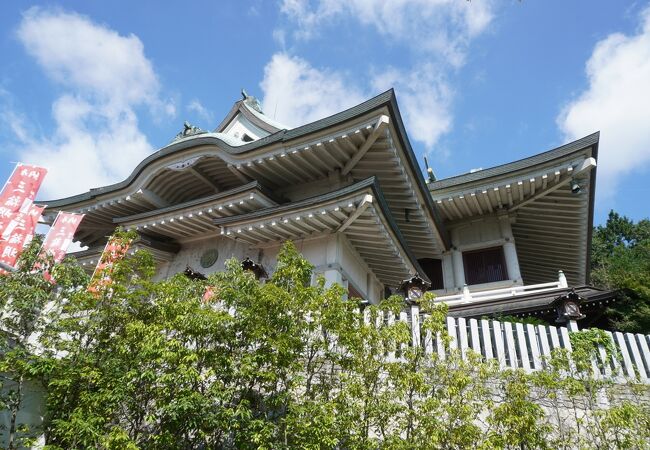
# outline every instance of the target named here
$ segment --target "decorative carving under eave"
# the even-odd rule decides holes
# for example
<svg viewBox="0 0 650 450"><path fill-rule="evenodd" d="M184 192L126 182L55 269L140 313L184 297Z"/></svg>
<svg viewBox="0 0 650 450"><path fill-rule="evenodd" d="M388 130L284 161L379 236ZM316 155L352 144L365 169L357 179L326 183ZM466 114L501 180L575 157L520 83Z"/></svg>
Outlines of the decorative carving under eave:
<svg viewBox="0 0 650 450"><path fill-rule="evenodd" d="M204 274L193 270L190 266L187 266L184 272L183 271L184 275L190 279L195 280L206 280L207 278Z"/></svg>
<svg viewBox="0 0 650 450"><path fill-rule="evenodd" d="M186 137L207 133L208 132L196 126L191 125L189 122L185 121L184 124L184 129L176 135L173 141L177 141Z"/></svg>
<svg viewBox="0 0 650 450"><path fill-rule="evenodd" d="M241 265L243 270L252 272L258 281L262 278L268 278L268 274L262 265L258 264L253 261L247 256L246 259L242 261Z"/></svg>

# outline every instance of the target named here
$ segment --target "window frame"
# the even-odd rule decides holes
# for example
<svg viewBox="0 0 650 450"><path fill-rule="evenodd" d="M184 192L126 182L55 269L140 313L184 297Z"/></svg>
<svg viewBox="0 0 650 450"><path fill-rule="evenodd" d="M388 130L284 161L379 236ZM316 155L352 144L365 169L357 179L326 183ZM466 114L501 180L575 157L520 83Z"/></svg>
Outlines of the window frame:
<svg viewBox="0 0 650 450"><path fill-rule="evenodd" d="M509 277L507 265L505 257L505 253L503 245L494 246L477 249L462 251L463 268L465 277L465 281L467 285L477 285L491 283L496 283L509 280ZM500 280L485 281L481 280L477 282L473 282L470 280L467 261L466 255L481 253L493 252L494 251L498 251L499 253L503 276Z"/></svg>

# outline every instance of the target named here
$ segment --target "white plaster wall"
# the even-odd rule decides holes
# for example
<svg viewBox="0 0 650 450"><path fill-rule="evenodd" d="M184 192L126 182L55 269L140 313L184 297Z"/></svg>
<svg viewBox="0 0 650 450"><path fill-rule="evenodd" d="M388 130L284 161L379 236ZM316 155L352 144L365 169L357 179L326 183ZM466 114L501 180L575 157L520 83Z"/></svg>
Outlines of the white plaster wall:
<svg viewBox="0 0 650 450"><path fill-rule="evenodd" d="M188 265L194 270L203 273L207 275L216 272L225 270L225 262L229 259L234 257L241 260L247 257L257 261L259 251L256 249L250 249L248 244L219 236L215 236L203 240L184 243L179 251L171 262L162 266L158 275L162 278L170 277L177 273L184 271ZM208 268L203 268L200 263L201 256L206 249L217 248L219 255L215 264Z"/></svg>
<svg viewBox="0 0 650 450"><path fill-rule="evenodd" d="M332 234L318 237L294 241L297 249L315 268L315 275L324 274L328 271L338 272L339 276L332 279L346 287L349 282L370 301L377 302L383 297L383 287L356 251L342 234ZM184 271L189 266L194 270L207 275L216 272L225 270L225 262L232 257L242 260L248 257L262 264L270 276L274 272L277 262L277 258L281 245L262 248L253 248L243 242L220 236L184 243L179 252L170 263L161 263L156 278L163 279ZM219 256L215 264L208 268L203 268L200 263L201 256L206 249L217 248Z"/></svg>
<svg viewBox="0 0 650 450"><path fill-rule="evenodd" d="M478 221L465 223L459 226L454 230L457 235L457 246L462 250L466 250L469 246L481 245L488 242L500 240L502 238L499 220L495 217L488 217Z"/></svg>
<svg viewBox="0 0 650 450"><path fill-rule="evenodd" d="M268 133L253 124L241 114L238 114L225 129L224 133L232 136L238 139L242 140L244 134L247 134L255 140L270 135Z"/></svg>
<svg viewBox="0 0 650 450"><path fill-rule="evenodd" d="M184 243L172 262L160 264L157 279L162 279L184 271L188 265L194 270L207 275L224 270L226 261L232 258L242 260L248 257L264 266L269 275L274 272L277 262L277 258L281 245L262 248L253 248L244 242L220 236L216 236L200 240ZM300 240L294 242L299 252L303 254L306 259L316 266L326 265L326 257L327 235L319 238ZM217 248L219 255L215 264L208 268L203 268L200 263L201 256L206 249Z"/></svg>
<svg viewBox="0 0 650 450"><path fill-rule="evenodd" d="M344 235L339 235L338 243L339 247L339 261L344 275L364 297L374 303L378 302L381 298L383 293L381 285L365 262Z"/></svg>
<svg viewBox="0 0 650 450"><path fill-rule="evenodd" d="M453 269L453 285L447 285L449 280L445 279L445 292L461 290L465 283L462 252L500 246L503 247L509 279L500 282L477 285L473 285L469 288L473 291L502 288L523 284L520 273L518 261L510 220L507 215L500 216L490 216L456 225L450 229L453 248L451 252L450 261L443 261L445 267Z"/></svg>

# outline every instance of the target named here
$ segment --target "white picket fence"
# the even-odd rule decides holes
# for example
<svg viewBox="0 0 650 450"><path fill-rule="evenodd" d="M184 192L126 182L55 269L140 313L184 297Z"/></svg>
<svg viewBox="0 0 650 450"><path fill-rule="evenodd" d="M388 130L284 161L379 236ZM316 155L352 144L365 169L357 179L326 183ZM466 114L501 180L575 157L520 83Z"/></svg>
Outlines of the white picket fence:
<svg viewBox="0 0 650 450"><path fill-rule="evenodd" d="M451 341L450 348L459 349L463 357L469 348L486 359L496 359L501 368L518 368L528 371L540 370L555 349L564 349L571 350L568 328L495 321L447 317L447 328ZM650 335L615 332L607 332L620 356L608 355L604 348L600 348L598 359L591 362L594 376L612 378L619 381L636 380L650 385ZM426 353L445 352L442 343L427 331L423 333L422 324L428 315L421 314L417 305L413 305L398 315L387 314L383 319L385 323L406 322L411 330L413 345L424 347ZM367 322L371 319L365 310L364 315Z"/></svg>

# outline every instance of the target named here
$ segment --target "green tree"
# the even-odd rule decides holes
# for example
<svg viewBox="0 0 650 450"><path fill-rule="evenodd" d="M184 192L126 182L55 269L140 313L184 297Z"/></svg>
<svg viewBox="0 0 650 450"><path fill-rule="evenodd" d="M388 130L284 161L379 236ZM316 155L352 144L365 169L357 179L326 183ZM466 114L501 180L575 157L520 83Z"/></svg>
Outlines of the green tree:
<svg viewBox="0 0 650 450"><path fill-rule="evenodd" d="M645 219L635 223L626 217L610 211L606 224L595 227L592 242L592 282L599 287L618 291L617 301L606 310L606 315L612 328L620 331L650 333L650 220Z"/></svg>
<svg viewBox="0 0 650 450"><path fill-rule="evenodd" d="M578 364L561 352L544 372L531 373L498 369L496 364L467 349L456 349L445 327L447 309L427 295L418 306L426 315L410 318L422 321L420 342L413 342L413 330L396 316L412 313L402 298L395 296L361 310L357 300L345 298L342 286L325 287L324 278L313 279L312 265L300 256L291 242L281 249L273 277L261 284L235 260L229 261L225 272L212 274L207 281L193 281L181 275L159 282L153 281L154 263L148 254L139 252L117 263L111 275L112 282L97 293L86 292L87 278L69 261L50 268L59 286L44 282L41 273L20 272L2 277L3 313L18 307L28 320L40 304L38 327L23 327L32 333L20 353L5 347L0 357L1 371L16 379L40 381L47 389L47 414L44 430L48 448L163 449L227 448L260 449L379 449L544 448L576 445L607 448L610 441L628 448L640 448L650 439L649 410L642 402L623 402L613 395L607 408L594 400L597 391L613 386L590 381L592 340L576 339ZM598 430L591 441L566 441L580 427ZM567 417L566 407L577 418L588 408L588 421L560 423L556 417ZM24 306L11 306L15 297L24 298ZM647 386L638 386L640 396L647 395ZM203 300L208 285L212 293L210 300ZM22 331L17 322L12 327L14 335ZM18 410L22 405L5 403L6 407ZM438 350L432 353L424 351L429 344ZM129 234L119 233L118 238L129 239Z"/></svg>
<svg viewBox="0 0 650 450"><path fill-rule="evenodd" d="M49 310L55 297L65 297L79 287L85 284L87 278L81 269L69 263L53 266L50 260L41 260L42 266L38 272L33 272L32 268L37 260L42 238L38 235L22 254L17 263L18 271L8 276L0 276L0 361L0 406L8 411L9 419L9 427L4 432L9 450L27 445L43 430L30 428L30 424L20 422L18 414L22 407L28 394L27 389L34 389L33 383L44 369L43 360L38 355L40 346L38 344L48 323ZM50 269L58 281L57 286L45 280L43 271Z"/></svg>

